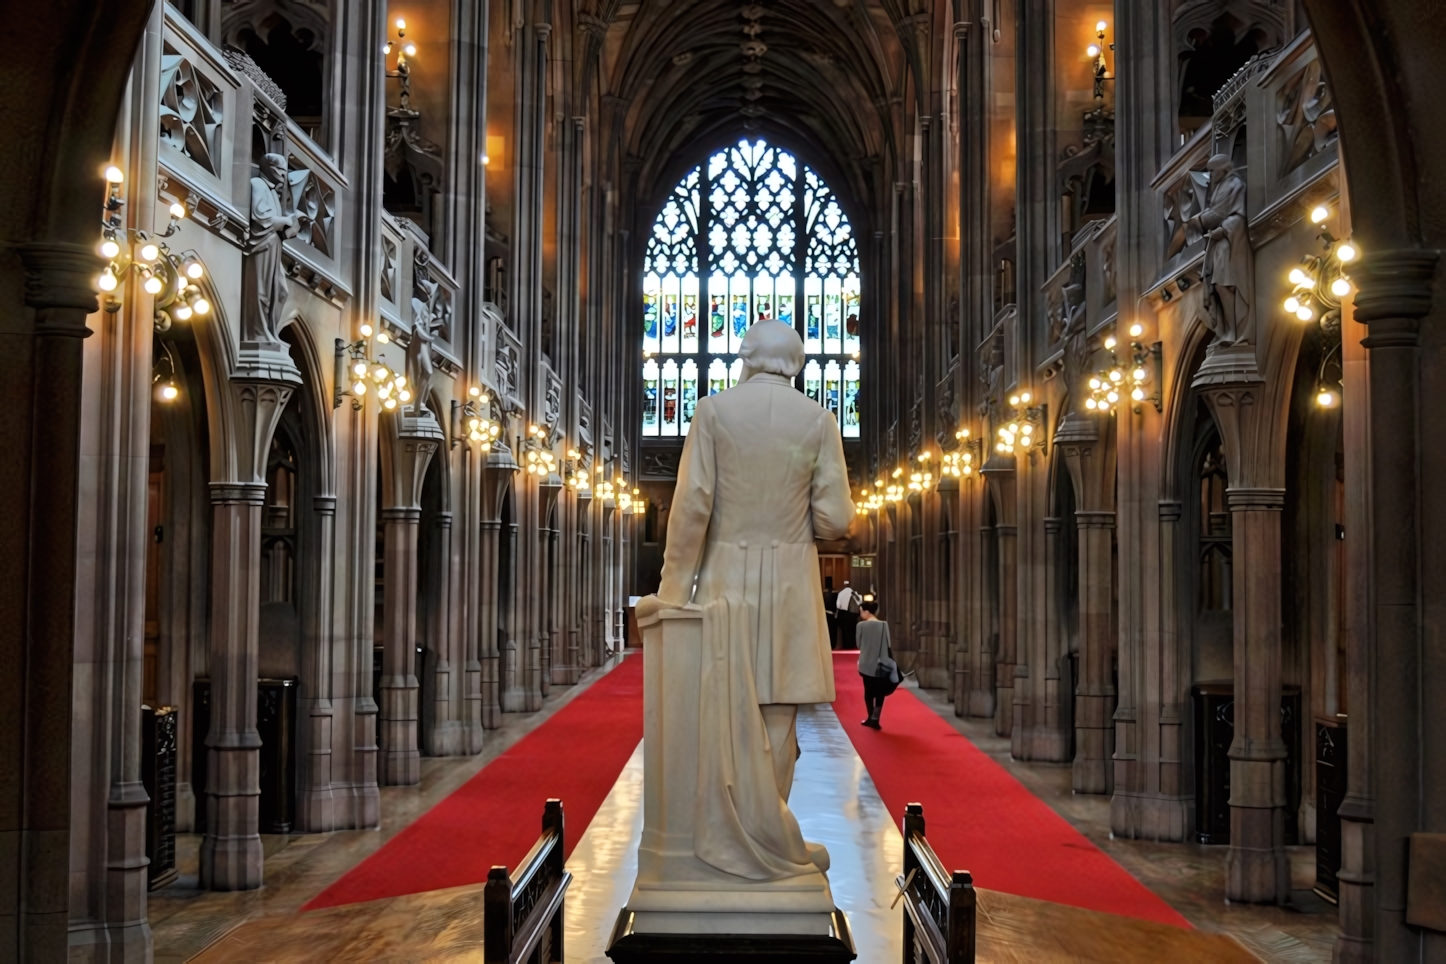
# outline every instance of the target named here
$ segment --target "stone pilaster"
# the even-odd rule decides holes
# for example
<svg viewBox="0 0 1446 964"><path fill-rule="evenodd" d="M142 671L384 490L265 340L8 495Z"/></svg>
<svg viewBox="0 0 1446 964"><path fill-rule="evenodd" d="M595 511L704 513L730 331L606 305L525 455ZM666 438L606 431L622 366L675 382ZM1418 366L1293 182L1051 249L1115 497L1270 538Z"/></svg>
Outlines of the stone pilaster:
<svg viewBox="0 0 1446 964"><path fill-rule="evenodd" d="M383 470L389 485L384 491L384 594L383 665L380 686L381 702L378 719L380 751L379 776L381 785L414 785L420 782L418 680L415 672L418 539L421 488L428 466L444 437L432 414L425 412L393 416L383 444Z"/></svg>
<svg viewBox="0 0 1446 964"><path fill-rule="evenodd" d="M982 470L988 482L989 494L994 500L996 515L994 533L998 564L998 641L993 660L993 711L996 735L1010 737L1012 728L1014 676L1017 658L1018 592L1016 493L1017 476L1014 457L996 455L987 462Z"/></svg>
<svg viewBox="0 0 1446 964"><path fill-rule="evenodd" d="M213 510L209 647L211 722L206 740L208 763L206 794L207 828L200 851L200 884L212 890L250 890L262 884L262 849L258 830L260 737L257 730L257 697L261 514L266 494L265 467L271 438L300 376L284 349L259 359L242 351L225 407L228 436L223 470L232 478L210 483Z"/></svg>
<svg viewBox="0 0 1446 964"><path fill-rule="evenodd" d="M1269 436L1267 404L1262 393L1264 384L1254 372L1253 350L1247 345L1209 353L1194 382L1208 404L1221 434L1229 481L1226 497L1232 516L1232 581L1234 632L1234 738L1230 749L1231 841L1227 857L1226 898L1246 902L1281 903L1288 899L1290 884L1289 862L1284 847L1285 766L1286 750L1279 728L1282 686L1280 544L1280 521L1285 489L1259 484L1268 478L1268 449L1260 440Z"/></svg>

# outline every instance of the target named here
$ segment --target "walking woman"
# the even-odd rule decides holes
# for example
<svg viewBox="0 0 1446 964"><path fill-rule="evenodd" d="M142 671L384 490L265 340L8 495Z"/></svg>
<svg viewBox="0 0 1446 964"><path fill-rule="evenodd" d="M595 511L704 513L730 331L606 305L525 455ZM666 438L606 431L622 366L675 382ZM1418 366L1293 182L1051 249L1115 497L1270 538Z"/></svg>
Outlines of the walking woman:
<svg viewBox="0 0 1446 964"><path fill-rule="evenodd" d="M885 697L895 688L889 674L893 667L881 667L881 663L891 656L890 636L888 623L877 618L878 603L872 600L861 603L860 621L855 632L860 653L858 667L862 679L868 717L862 725L880 729L880 716Z"/></svg>

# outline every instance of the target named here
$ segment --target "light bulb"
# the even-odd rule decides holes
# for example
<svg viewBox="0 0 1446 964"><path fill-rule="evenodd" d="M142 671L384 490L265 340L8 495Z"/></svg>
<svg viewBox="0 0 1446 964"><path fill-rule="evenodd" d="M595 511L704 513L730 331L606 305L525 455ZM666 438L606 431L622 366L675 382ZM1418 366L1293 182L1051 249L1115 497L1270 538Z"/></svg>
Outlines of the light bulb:
<svg viewBox="0 0 1446 964"><path fill-rule="evenodd" d="M406 30L406 24L404 18L399 17L396 21L396 26L398 30Z"/></svg>
<svg viewBox="0 0 1446 964"><path fill-rule="evenodd" d="M1141 401L1145 398L1145 394L1143 388L1137 387L1131 392L1132 398L1136 401Z"/></svg>
<svg viewBox="0 0 1446 964"><path fill-rule="evenodd" d="M198 261L193 260L187 264L185 270L187 277L193 280L200 280L204 275L204 266Z"/></svg>
<svg viewBox="0 0 1446 964"><path fill-rule="evenodd" d="M1021 402L1021 397L1018 395L1013 395L1009 397L1009 402L1011 406L1018 406Z"/></svg>
<svg viewBox="0 0 1446 964"><path fill-rule="evenodd" d="M409 56L415 56L417 47L413 44L408 43L404 48L404 52Z"/></svg>
<svg viewBox="0 0 1446 964"><path fill-rule="evenodd" d="M475 398L480 396L480 389L476 386L472 386L469 390L470 395Z"/></svg>
<svg viewBox="0 0 1446 964"><path fill-rule="evenodd" d="M1136 368L1132 373L1133 380L1140 382L1144 381L1147 373L1144 368Z"/></svg>
<svg viewBox="0 0 1446 964"><path fill-rule="evenodd" d="M384 330L380 330L377 334L377 342L383 345L388 344L391 340L388 332Z"/></svg>
<svg viewBox="0 0 1446 964"><path fill-rule="evenodd" d="M1314 316L1313 310L1308 306L1302 305L1296 312L1296 317L1303 322L1308 322L1312 320Z"/></svg>
<svg viewBox="0 0 1446 964"><path fill-rule="evenodd" d="M1107 29L1107 23L1104 21L1099 21L1096 25L1097 32L1102 33Z"/></svg>
<svg viewBox="0 0 1446 964"><path fill-rule="evenodd" d="M359 331L363 338L370 338L373 333L373 329L371 325L363 323L360 327Z"/></svg>
<svg viewBox="0 0 1446 964"><path fill-rule="evenodd" d="M1110 380L1113 382L1120 382L1123 378L1123 373L1118 369L1113 369L1109 374Z"/></svg>
<svg viewBox="0 0 1446 964"><path fill-rule="evenodd" d="M1100 47L1095 44L1090 44L1087 48L1087 55L1092 58L1097 57L1100 53Z"/></svg>
<svg viewBox="0 0 1446 964"><path fill-rule="evenodd" d="M1304 283L1307 277L1300 267L1295 267L1289 273L1288 278L1291 283L1297 285Z"/></svg>
<svg viewBox="0 0 1446 964"><path fill-rule="evenodd" d="M1021 427L1022 434L1027 437L1032 434L1033 430L1032 424L1027 423Z"/></svg>
<svg viewBox="0 0 1446 964"><path fill-rule="evenodd" d="M108 269L99 276L97 283L99 288L104 291L112 291L116 289L118 281L115 275Z"/></svg>
<svg viewBox="0 0 1446 964"><path fill-rule="evenodd" d="M1101 387L1101 381L1096 377L1091 377L1089 380L1089 387L1092 389L1097 389Z"/></svg>
<svg viewBox="0 0 1446 964"><path fill-rule="evenodd" d="M1129 333L1132 338L1137 338L1143 335L1144 329L1143 325L1136 323L1130 326Z"/></svg>
<svg viewBox="0 0 1446 964"><path fill-rule="evenodd" d="M366 383L358 379L352 386L353 393L359 396L365 395L367 388Z"/></svg>
<svg viewBox="0 0 1446 964"><path fill-rule="evenodd" d="M179 396L179 390L175 385L168 383L163 385L160 392L162 399L169 401L173 400Z"/></svg>
<svg viewBox="0 0 1446 964"><path fill-rule="evenodd" d="M1330 213L1327 207L1321 205L1314 208L1311 212L1310 217L1312 222L1318 224L1324 221L1328 218Z"/></svg>
<svg viewBox="0 0 1446 964"><path fill-rule="evenodd" d="M1351 293L1352 287L1351 283L1345 278L1338 278L1331 284L1331 291L1337 297L1344 297Z"/></svg>
<svg viewBox="0 0 1446 964"><path fill-rule="evenodd" d="M106 168L104 174L105 180L112 184L119 184L124 181L124 177L123 173L119 167L112 165Z"/></svg>
<svg viewBox="0 0 1446 964"><path fill-rule="evenodd" d="M120 254L120 246L115 240L111 239L104 240L99 248L102 256L112 260Z"/></svg>
<svg viewBox="0 0 1446 964"><path fill-rule="evenodd" d="M160 254L159 247L153 243L146 243L141 248L139 254L140 259L144 261L151 262L156 261Z"/></svg>
<svg viewBox="0 0 1446 964"><path fill-rule="evenodd" d="M1347 241L1338 246L1336 250L1336 257L1342 262L1348 262L1354 260L1358 254L1356 247Z"/></svg>
<svg viewBox="0 0 1446 964"><path fill-rule="evenodd" d="M1317 396L1317 403L1323 407L1332 407L1335 403L1335 397L1333 393L1328 390L1321 390Z"/></svg>
<svg viewBox="0 0 1446 964"><path fill-rule="evenodd" d="M365 376L367 369L367 365L363 362L358 361L353 367L353 373L358 376Z"/></svg>
<svg viewBox="0 0 1446 964"><path fill-rule="evenodd" d="M1118 392L1110 391L1106 397L1107 401L1111 404L1118 402L1119 398Z"/></svg>
<svg viewBox="0 0 1446 964"><path fill-rule="evenodd" d="M1024 392L1020 394L1020 399L1022 403L1027 404L1031 401L1032 395L1028 392Z"/></svg>
<svg viewBox="0 0 1446 964"><path fill-rule="evenodd" d="M378 366L371 371L372 379L379 384L386 380L388 371L384 366Z"/></svg>
<svg viewBox="0 0 1446 964"><path fill-rule="evenodd" d="M1113 336L1109 336L1104 341L1104 346L1107 350L1111 350L1115 348L1117 344L1116 340Z"/></svg>
<svg viewBox="0 0 1446 964"><path fill-rule="evenodd" d="M147 293L154 295L159 294L163 288L163 284L160 278L151 275L144 284L144 288Z"/></svg>
<svg viewBox="0 0 1446 964"><path fill-rule="evenodd" d="M490 157L486 154L482 154L480 159L483 166L488 166L490 163Z"/></svg>
<svg viewBox="0 0 1446 964"><path fill-rule="evenodd" d="M201 315L205 315L209 313L211 305L205 298L198 298L194 303L192 307L196 314Z"/></svg>
<svg viewBox="0 0 1446 964"><path fill-rule="evenodd" d="M1290 313L1294 313L1298 311L1300 307L1300 303L1298 299L1292 296L1286 299L1283 305L1284 309Z"/></svg>
<svg viewBox="0 0 1446 964"><path fill-rule="evenodd" d="M1095 399L1091 398L1085 400L1086 409L1093 410L1097 408L1097 403Z"/></svg>
<svg viewBox="0 0 1446 964"><path fill-rule="evenodd" d="M189 305L182 303L175 306L173 313L176 319L182 321L187 321L192 317L193 311Z"/></svg>
<svg viewBox="0 0 1446 964"><path fill-rule="evenodd" d="M403 403L411 401L412 396L409 390L403 388L398 391L398 396Z"/></svg>
<svg viewBox="0 0 1446 964"><path fill-rule="evenodd" d="M397 403L395 399L390 398L386 398L383 403L384 408L391 410L395 409Z"/></svg>
<svg viewBox="0 0 1446 964"><path fill-rule="evenodd" d="M1018 433L1019 428L1018 423L1011 422L1007 427L1006 431L1010 434Z"/></svg>
<svg viewBox="0 0 1446 964"><path fill-rule="evenodd" d="M177 220L184 219L187 214L187 210L185 206L179 202L175 202L170 205L169 210L171 217Z"/></svg>

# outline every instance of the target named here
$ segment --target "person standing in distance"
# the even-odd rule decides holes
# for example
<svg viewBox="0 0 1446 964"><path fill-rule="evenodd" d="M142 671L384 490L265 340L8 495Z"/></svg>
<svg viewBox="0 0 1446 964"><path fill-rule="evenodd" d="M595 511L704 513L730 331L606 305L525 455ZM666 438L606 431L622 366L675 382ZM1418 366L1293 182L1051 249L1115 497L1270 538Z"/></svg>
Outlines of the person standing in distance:
<svg viewBox="0 0 1446 964"><path fill-rule="evenodd" d="M880 717L884 700L892 688L889 679L879 675L881 660L891 655L891 643L888 623L877 618L878 603L874 601L861 602L861 616L856 630L860 655L858 667L863 682L865 703L868 714L862 725L881 730Z"/></svg>
<svg viewBox="0 0 1446 964"><path fill-rule="evenodd" d="M831 650L839 649L839 642L837 612L837 598L838 594L833 588L833 576L825 577L825 587L823 595L824 609L826 617Z"/></svg>
<svg viewBox="0 0 1446 964"><path fill-rule="evenodd" d="M845 580L843 589L838 593L835 606L841 639L839 645L841 649L850 650L857 648L855 633L859 620L861 597L851 586L849 581Z"/></svg>

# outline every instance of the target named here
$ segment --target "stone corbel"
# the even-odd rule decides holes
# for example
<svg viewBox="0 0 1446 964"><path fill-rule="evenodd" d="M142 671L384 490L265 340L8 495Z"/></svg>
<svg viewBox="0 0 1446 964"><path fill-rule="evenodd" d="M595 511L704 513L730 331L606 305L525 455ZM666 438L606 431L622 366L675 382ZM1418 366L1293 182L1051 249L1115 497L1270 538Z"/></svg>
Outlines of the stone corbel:
<svg viewBox="0 0 1446 964"><path fill-rule="evenodd" d="M394 433L391 443L390 471L392 484L392 507L415 508L420 506L421 491L425 474L431 459L445 441L445 436L435 418L430 412L424 410L420 416L412 414L398 414L387 416L393 423Z"/></svg>

